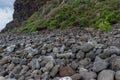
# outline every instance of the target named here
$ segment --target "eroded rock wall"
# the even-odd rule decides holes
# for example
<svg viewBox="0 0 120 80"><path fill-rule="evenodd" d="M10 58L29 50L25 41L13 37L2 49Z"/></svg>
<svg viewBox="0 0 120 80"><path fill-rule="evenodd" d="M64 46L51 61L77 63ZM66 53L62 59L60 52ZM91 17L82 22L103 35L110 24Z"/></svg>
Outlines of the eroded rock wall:
<svg viewBox="0 0 120 80"><path fill-rule="evenodd" d="M13 16L13 21L12 21L6 25L5 29L2 30L2 32L8 31L13 28L18 26L19 25L24 21L27 19L35 12L42 6L46 3L48 3L46 2L51 0L16 0L14 4L14 11L15 9Z"/></svg>

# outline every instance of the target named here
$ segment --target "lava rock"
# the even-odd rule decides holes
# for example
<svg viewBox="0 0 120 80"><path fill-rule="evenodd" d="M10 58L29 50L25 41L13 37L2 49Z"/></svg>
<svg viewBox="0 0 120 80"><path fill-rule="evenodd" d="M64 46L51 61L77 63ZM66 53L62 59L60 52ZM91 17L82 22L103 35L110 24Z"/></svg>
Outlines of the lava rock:
<svg viewBox="0 0 120 80"><path fill-rule="evenodd" d="M29 68L28 66L23 65L22 68L21 72L18 74L23 75L26 73L27 73L27 72Z"/></svg>
<svg viewBox="0 0 120 80"><path fill-rule="evenodd" d="M35 80L40 80L41 71L39 70L34 70L32 74L32 76L33 76Z"/></svg>
<svg viewBox="0 0 120 80"><path fill-rule="evenodd" d="M100 57L105 59L105 58L109 57L114 54L119 55L120 55L120 49L114 46L110 46L112 47L105 49L103 53L99 55L101 56Z"/></svg>
<svg viewBox="0 0 120 80"><path fill-rule="evenodd" d="M31 64L32 69L34 70L35 69L39 69L40 68L40 64L38 59L32 59Z"/></svg>
<svg viewBox="0 0 120 80"><path fill-rule="evenodd" d="M3 51L3 47L0 46L0 53L4 52Z"/></svg>
<svg viewBox="0 0 120 80"><path fill-rule="evenodd" d="M21 65L27 65L29 63L27 59L22 59L20 62Z"/></svg>
<svg viewBox="0 0 120 80"><path fill-rule="evenodd" d="M85 57L87 58L91 58L89 59L93 60L95 59L95 55L94 51L91 51L87 53Z"/></svg>
<svg viewBox="0 0 120 80"><path fill-rule="evenodd" d="M33 47L27 47L26 49L25 47L25 52L28 53L28 58L31 57L35 56L34 55L38 54L38 50L36 49L31 48Z"/></svg>
<svg viewBox="0 0 120 80"><path fill-rule="evenodd" d="M97 78L97 74L96 73L91 71L92 72L84 72L83 76L82 74L82 79L85 80L93 80Z"/></svg>
<svg viewBox="0 0 120 80"><path fill-rule="evenodd" d="M7 78L9 79L5 79L8 80L17 80L13 78Z"/></svg>
<svg viewBox="0 0 120 80"><path fill-rule="evenodd" d="M50 61L45 65L46 66L41 69L43 72L49 71L48 72L53 68L54 64L52 61Z"/></svg>
<svg viewBox="0 0 120 80"><path fill-rule="evenodd" d="M116 80L120 80L120 71L117 71L115 74L115 78Z"/></svg>
<svg viewBox="0 0 120 80"><path fill-rule="evenodd" d="M8 46L4 51L7 51L9 53L13 52L15 49L16 45L12 45Z"/></svg>
<svg viewBox="0 0 120 80"><path fill-rule="evenodd" d="M104 70L100 72L98 76L98 79L96 80L114 80L114 78L115 72L111 70Z"/></svg>
<svg viewBox="0 0 120 80"><path fill-rule="evenodd" d="M1 80L7 80L5 78L1 76L0 79Z"/></svg>
<svg viewBox="0 0 120 80"><path fill-rule="evenodd" d="M61 66L65 66L66 62L65 59L55 59L57 65L58 64Z"/></svg>
<svg viewBox="0 0 120 80"><path fill-rule="evenodd" d="M94 48L94 44L87 42L89 43L86 43L82 45L81 45L80 49L84 52L88 52Z"/></svg>
<svg viewBox="0 0 120 80"><path fill-rule="evenodd" d="M16 57L13 57L12 59L12 63L17 64L19 64L21 61L21 59Z"/></svg>
<svg viewBox="0 0 120 80"><path fill-rule="evenodd" d="M72 44L72 52L75 53L76 53L80 50L80 46L78 44L74 44L73 46Z"/></svg>
<svg viewBox="0 0 120 80"><path fill-rule="evenodd" d="M76 58L79 59L83 59L85 55L85 53L80 50L76 55Z"/></svg>
<svg viewBox="0 0 120 80"><path fill-rule="evenodd" d="M22 68L21 65L19 65L15 67L12 72L15 74L19 74Z"/></svg>
<svg viewBox="0 0 120 80"><path fill-rule="evenodd" d="M10 63L12 64L8 65L7 69L10 71L15 67L15 64L14 63Z"/></svg>
<svg viewBox="0 0 120 80"><path fill-rule="evenodd" d="M78 73L75 74L71 76L72 80L80 80L81 79L81 75Z"/></svg>
<svg viewBox="0 0 120 80"><path fill-rule="evenodd" d="M51 78L52 77L56 77L54 76L58 73L60 65L55 65L50 73Z"/></svg>
<svg viewBox="0 0 120 80"><path fill-rule="evenodd" d="M57 58L69 58L74 54L70 52L69 53L59 54L56 55Z"/></svg>
<svg viewBox="0 0 120 80"><path fill-rule="evenodd" d="M93 71L98 72L103 70L107 68L108 67L108 63L100 58L100 57L97 56L94 63L93 64Z"/></svg>
<svg viewBox="0 0 120 80"><path fill-rule="evenodd" d="M62 54L65 50L66 46L64 45L63 44L61 48L60 46L60 51Z"/></svg>
<svg viewBox="0 0 120 80"><path fill-rule="evenodd" d="M62 68L61 68L59 73L61 77L69 76L73 76L71 75L75 74L75 71L68 65L66 66Z"/></svg>
<svg viewBox="0 0 120 80"><path fill-rule="evenodd" d="M59 49L56 47L53 48L53 53L59 53Z"/></svg>
<svg viewBox="0 0 120 80"><path fill-rule="evenodd" d="M116 57L112 60L111 65L112 69L118 71L116 70L120 70L120 57L118 56Z"/></svg>
<svg viewBox="0 0 120 80"><path fill-rule="evenodd" d="M48 80L48 76L49 72L46 72L41 75L42 80Z"/></svg>
<svg viewBox="0 0 120 80"><path fill-rule="evenodd" d="M78 67L79 65L80 64L74 61L72 61L71 66L75 71Z"/></svg>
<svg viewBox="0 0 120 80"><path fill-rule="evenodd" d="M80 67L84 67L88 66L91 62L91 59L90 58L86 58L84 59L80 61L79 60L79 65Z"/></svg>
<svg viewBox="0 0 120 80"><path fill-rule="evenodd" d="M10 56L7 56L3 57L0 61L0 65L3 65L11 61L11 57Z"/></svg>

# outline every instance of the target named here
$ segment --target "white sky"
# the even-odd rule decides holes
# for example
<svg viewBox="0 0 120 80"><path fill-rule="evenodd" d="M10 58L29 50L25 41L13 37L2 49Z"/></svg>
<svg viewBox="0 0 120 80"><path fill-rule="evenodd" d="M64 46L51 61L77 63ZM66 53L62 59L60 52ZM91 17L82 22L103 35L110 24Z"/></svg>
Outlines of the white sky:
<svg viewBox="0 0 120 80"><path fill-rule="evenodd" d="M13 4L15 0L0 0L0 31L5 27L7 23L11 21L13 18L13 12L14 12L13 8Z"/></svg>

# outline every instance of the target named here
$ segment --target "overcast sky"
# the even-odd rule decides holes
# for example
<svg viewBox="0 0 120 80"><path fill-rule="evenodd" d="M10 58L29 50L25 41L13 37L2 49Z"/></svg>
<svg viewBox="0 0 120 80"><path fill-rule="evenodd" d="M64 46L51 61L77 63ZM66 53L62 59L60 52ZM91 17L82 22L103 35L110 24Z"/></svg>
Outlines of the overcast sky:
<svg viewBox="0 0 120 80"><path fill-rule="evenodd" d="M0 30L4 28L8 22L9 22L13 19L12 16L14 11L13 6L13 4L15 0L0 0Z"/></svg>

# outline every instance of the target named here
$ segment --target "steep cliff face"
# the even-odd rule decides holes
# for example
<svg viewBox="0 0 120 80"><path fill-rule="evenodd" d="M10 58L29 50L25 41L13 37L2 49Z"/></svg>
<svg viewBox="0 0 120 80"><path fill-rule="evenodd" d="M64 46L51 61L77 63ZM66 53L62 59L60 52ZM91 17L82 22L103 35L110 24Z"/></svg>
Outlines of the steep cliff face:
<svg viewBox="0 0 120 80"><path fill-rule="evenodd" d="M13 21L12 21L5 26L7 27L3 30L2 31L2 32L9 31L11 28L16 27L21 24L21 23L27 19L35 12L42 6L46 3L48 3L46 2L51 0L16 0L14 4L14 11L15 9L13 16Z"/></svg>

